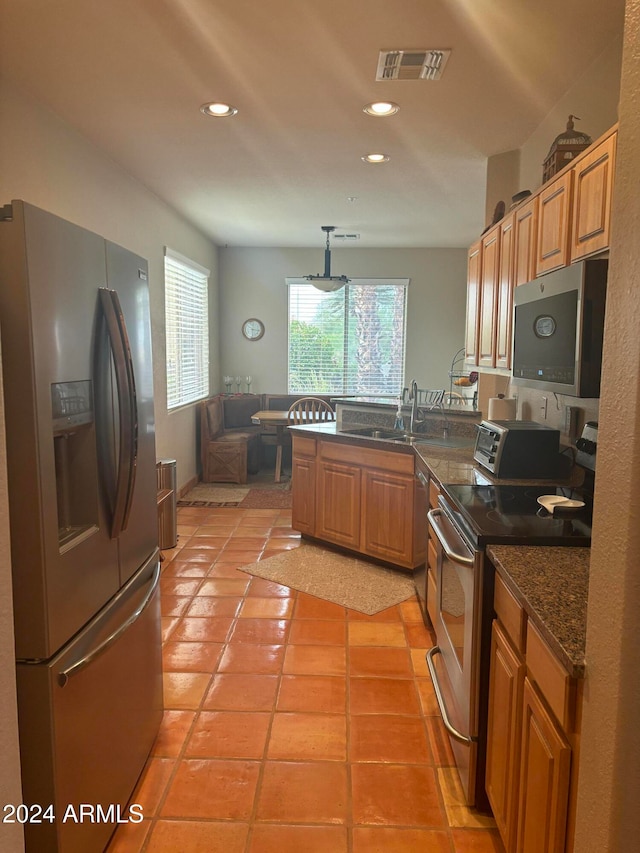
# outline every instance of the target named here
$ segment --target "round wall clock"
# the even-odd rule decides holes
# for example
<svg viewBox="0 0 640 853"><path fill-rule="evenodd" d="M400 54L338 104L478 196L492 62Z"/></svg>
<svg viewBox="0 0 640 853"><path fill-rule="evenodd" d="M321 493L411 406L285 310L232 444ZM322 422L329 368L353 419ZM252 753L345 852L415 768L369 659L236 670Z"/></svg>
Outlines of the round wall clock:
<svg viewBox="0 0 640 853"><path fill-rule="evenodd" d="M245 321L242 326L242 334L250 341L258 341L264 334L265 328L263 322L255 318L250 318Z"/></svg>

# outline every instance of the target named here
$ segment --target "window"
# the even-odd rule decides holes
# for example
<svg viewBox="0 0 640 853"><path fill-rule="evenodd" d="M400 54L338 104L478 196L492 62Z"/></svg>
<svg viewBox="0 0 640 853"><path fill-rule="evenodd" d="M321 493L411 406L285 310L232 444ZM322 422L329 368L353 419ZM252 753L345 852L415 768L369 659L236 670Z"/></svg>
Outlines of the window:
<svg viewBox="0 0 640 853"><path fill-rule="evenodd" d="M401 393L404 379L407 280L377 280L355 279L336 292L325 293L300 279L287 279L289 294L289 324L288 393L330 393L396 396Z"/></svg>
<svg viewBox="0 0 640 853"><path fill-rule="evenodd" d="M171 410L206 397L209 392L209 340L208 317L208 270L167 248L165 252L165 309L167 388L167 408Z"/></svg>

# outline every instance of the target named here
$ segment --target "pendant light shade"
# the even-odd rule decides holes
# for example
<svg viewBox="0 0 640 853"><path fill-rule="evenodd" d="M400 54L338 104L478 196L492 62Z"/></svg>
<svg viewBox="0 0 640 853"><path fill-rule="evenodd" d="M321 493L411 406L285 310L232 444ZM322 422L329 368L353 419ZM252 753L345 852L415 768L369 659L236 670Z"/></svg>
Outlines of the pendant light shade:
<svg viewBox="0 0 640 853"><path fill-rule="evenodd" d="M312 275L308 275L303 278L309 281L318 289L325 292L333 292L343 287L350 280L345 276L331 276L331 267L330 234L335 230L335 226L321 226L322 230L326 233L326 245L324 259L324 274Z"/></svg>

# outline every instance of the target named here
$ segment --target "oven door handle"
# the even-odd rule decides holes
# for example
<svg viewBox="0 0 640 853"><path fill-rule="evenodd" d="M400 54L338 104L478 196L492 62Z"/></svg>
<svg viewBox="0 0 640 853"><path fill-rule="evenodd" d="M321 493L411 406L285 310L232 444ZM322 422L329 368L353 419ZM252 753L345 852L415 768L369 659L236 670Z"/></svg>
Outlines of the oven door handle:
<svg viewBox="0 0 640 853"><path fill-rule="evenodd" d="M473 567L475 560L473 556L469 557L456 551L454 547L447 541L446 534L438 520L443 514L442 509L436 508L429 511L427 515L429 521L447 557L454 563L467 567Z"/></svg>
<svg viewBox="0 0 640 853"><path fill-rule="evenodd" d="M479 739L478 738L463 734L454 727L450 721L444 698L438 680L437 672L433 660L436 654L441 654L441 649L437 645L427 651L426 656L426 662L428 667L440 713L446 730L456 740L464 744L471 744Z"/></svg>

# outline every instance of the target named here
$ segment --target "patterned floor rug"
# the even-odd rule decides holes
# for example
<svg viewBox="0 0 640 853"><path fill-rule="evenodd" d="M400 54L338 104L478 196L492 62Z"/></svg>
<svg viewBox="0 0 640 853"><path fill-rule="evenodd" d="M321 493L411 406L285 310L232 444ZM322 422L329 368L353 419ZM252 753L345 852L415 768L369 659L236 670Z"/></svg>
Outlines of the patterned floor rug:
<svg viewBox="0 0 640 853"><path fill-rule="evenodd" d="M287 508L291 506L291 499L290 482L286 481L276 484L273 480L273 471L267 471L254 475L250 475L248 484L199 483L177 501L177 505L183 507L208 507L277 508Z"/></svg>
<svg viewBox="0 0 640 853"><path fill-rule="evenodd" d="M368 615L372 615L416 595L412 574L383 567L358 558L331 551L315 545L304 543L298 547L250 565L242 567L240 571L266 579L358 611Z"/></svg>

